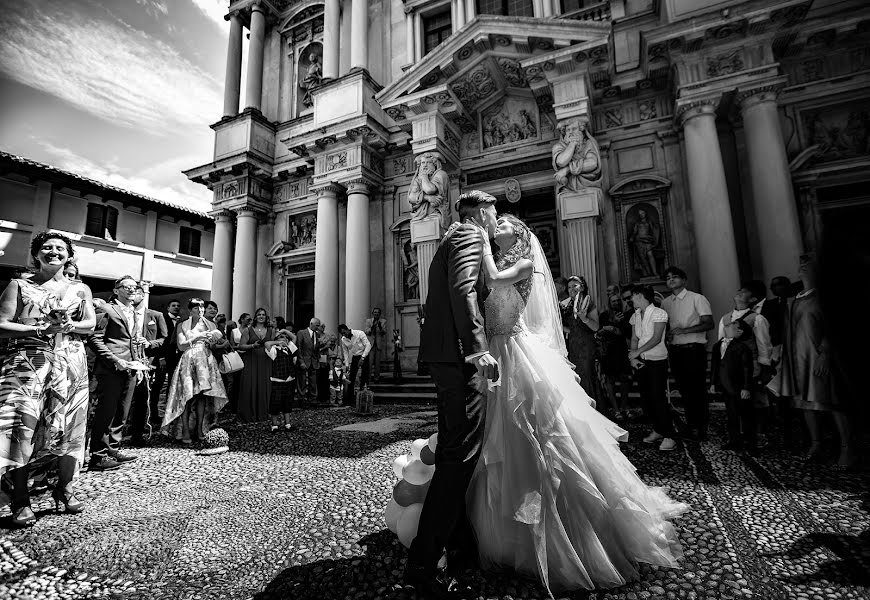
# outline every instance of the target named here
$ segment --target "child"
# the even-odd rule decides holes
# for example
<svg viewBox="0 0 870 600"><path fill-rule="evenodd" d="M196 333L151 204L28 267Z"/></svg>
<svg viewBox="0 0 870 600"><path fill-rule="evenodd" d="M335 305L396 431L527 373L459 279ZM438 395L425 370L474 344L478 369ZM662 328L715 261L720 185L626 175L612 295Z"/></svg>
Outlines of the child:
<svg viewBox="0 0 870 600"><path fill-rule="evenodd" d="M757 444L755 410L751 392L754 386L754 363L753 352L749 343L754 334L751 325L741 319L737 319L724 326L724 338L714 345L712 357L712 379L711 394L720 389L725 399L729 440L722 448L726 450L739 450L744 449L751 454L757 453Z"/></svg>
<svg viewBox="0 0 870 600"><path fill-rule="evenodd" d="M296 387L294 363L295 365L297 348L293 341L293 334L285 329L277 332L275 341L269 341L265 343L265 350L267 355L272 360L271 387L271 393L269 409L271 420L271 431L276 433L282 424L286 431L293 430L290 421L290 414Z"/></svg>
<svg viewBox="0 0 870 600"><path fill-rule="evenodd" d="M333 366L329 372L330 400L331 404L339 406L343 403L344 393L344 389L347 381L342 358L337 357L334 359Z"/></svg>
<svg viewBox="0 0 870 600"><path fill-rule="evenodd" d="M393 347L394 351L393 358L393 375L396 382L400 383L402 379L402 373L400 359L400 354L403 350L402 345L402 340L398 329L393 329Z"/></svg>

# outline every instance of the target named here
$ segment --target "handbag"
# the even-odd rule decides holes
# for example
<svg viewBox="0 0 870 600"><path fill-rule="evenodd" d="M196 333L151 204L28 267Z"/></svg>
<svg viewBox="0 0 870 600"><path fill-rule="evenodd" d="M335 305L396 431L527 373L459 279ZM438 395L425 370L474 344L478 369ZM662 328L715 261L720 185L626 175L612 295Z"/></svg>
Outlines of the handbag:
<svg viewBox="0 0 870 600"><path fill-rule="evenodd" d="M360 414L369 414L373 412L373 403L374 395L372 391L366 387L364 387L357 392L356 397L356 412Z"/></svg>
<svg viewBox="0 0 870 600"><path fill-rule="evenodd" d="M219 366L219 371L223 374L230 374L241 370L244 366L243 360L237 351L231 351L222 356Z"/></svg>

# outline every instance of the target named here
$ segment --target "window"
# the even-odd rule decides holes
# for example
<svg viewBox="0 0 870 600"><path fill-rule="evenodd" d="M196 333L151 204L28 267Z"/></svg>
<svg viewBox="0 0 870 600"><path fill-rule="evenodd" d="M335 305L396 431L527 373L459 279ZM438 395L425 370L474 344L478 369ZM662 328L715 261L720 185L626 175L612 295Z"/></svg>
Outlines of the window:
<svg viewBox="0 0 870 600"><path fill-rule="evenodd" d="M200 247L201 233L199 230L182 226L180 229L180 234L179 253L182 254L199 257L200 255Z"/></svg>
<svg viewBox="0 0 870 600"><path fill-rule="evenodd" d="M573 12L582 9L584 6L584 0L561 0L562 12L563 14Z"/></svg>
<svg viewBox="0 0 870 600"><path fill-rule="evenodd" d="M446 11L426 16L423 17L424 55L430 52L443 42L446 41L452 32L452 27L450 11Z"/></svg>
<svg viewBox="0 0 870 600"><path fill-rule="evenodd" d="M477 0L477 10L478 14L485 14L507 16L523 16L530 17L534 16L532 0Z"/></svg>
<svg viewBox="0 0 870 600"><path fill-rule="evenodd" d="M117 230L118 210L113 207L101 204L89 203L87 211L87 217L85 229L85 235L116 241L117 235Z"/></svg>

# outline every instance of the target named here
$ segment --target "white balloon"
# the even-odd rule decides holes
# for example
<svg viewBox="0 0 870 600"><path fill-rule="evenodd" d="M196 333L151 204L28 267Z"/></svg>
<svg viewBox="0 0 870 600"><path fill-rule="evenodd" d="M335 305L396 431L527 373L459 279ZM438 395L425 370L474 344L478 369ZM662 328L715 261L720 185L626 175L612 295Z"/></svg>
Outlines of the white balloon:
<svg viewBox="0 0 870 600"><path fill-rule="evenodd" d="M426 483L431 479L436 467L424 464L419 458L407 464L403 470L403 478L409 483L415 485L422 485Z"/></svg>
<svg viewBox="0 0 870 600"><path fill-rule="evenodd" d="M428 445L429 449L433 452L435 452L437 446L438 434L437 432L433 434L428 438Z"/></svg>
<svg viewBox="0 0 870 600"><path fill-rule="evenodd" d="M398 521L397 528L397 533L400 541L405 547L409 548L417 534L420 516L423 506L422 502L406 507L403 511Z"/></svg>
<svg viewBox="0 0 870 600"><path fill-rule="evenodd" d="M391 499L385 509L385 521L387 526L392 533L397 533L398 522L405 509L401 506L393 499Z"/></svg>
<svg viewBox="0 0 870 600"><path fill-rule="evenodd" d="M396 458L393 462L393 470L396 476L401 479L403 477L402 473L404 468L411 460L408 455L401 455Z"/></svg>
<svg viewBox="0 0 870 600"><path fill-rule="evenodd" d="M411 443L411 449L410 453L413 461L415 459L419 459L420 453L423 447L427 446L427 439L418 439Z"/></svg>

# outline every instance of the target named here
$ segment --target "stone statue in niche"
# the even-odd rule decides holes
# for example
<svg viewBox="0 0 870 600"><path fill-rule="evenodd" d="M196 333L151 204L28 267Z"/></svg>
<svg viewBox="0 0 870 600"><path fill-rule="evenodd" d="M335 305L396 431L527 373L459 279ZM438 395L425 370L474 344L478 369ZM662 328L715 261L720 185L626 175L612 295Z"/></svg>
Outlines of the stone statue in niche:
<svg viewBox="0 0 870 600"><path fill-rule="evenodd" d="M415 159L417 170L408 193L408 197L412 212L412 220L421 220L436 214L440 219L442 231L448 227L450 220L450 211L448 195L449 185L449 175L443 170L441 155L437 152L426 152Z"/></svg>
<svg viewBox="0 0 870 600"><path fill-rule="evenodd" d="M302 91L301 103L305 108L309 108L313 106L313 99L311 95L312 91L322 83L322 69L321 56L319 50L319 45L313 44L306 49L306 53L308 58L307 66L300 61L299 70L299 86Z"/></svg>
<svg viewBox="0 0 870 600"><path fill-rule="evenodd" d="M404 299L407 301L419 299L419 275L418 262L416 250L410 239L404 242L402 251Z"/></svg>
<svg viewBox="0 0 870 600"><path fill-rule="evenodd" d="M577 192L589 187L601 188L602 172L599 147L596 141L589 133L586 128L586 122L581 119L574 119L559 126L560 140L555 143L552 150L553 167L555 171L556 192L569 191Z"/></svg>
<svg viewBox="0 0 870 600"><path fill-rule="evenodd" d="M633 273L639 273L642 278L659 277L658 262L656 252L661 246L661 228L656 209L645 203L640 203L631 208L626 215L626 223L627 241L631 251L631 258Z"/></svg>

